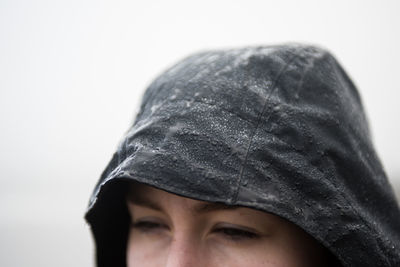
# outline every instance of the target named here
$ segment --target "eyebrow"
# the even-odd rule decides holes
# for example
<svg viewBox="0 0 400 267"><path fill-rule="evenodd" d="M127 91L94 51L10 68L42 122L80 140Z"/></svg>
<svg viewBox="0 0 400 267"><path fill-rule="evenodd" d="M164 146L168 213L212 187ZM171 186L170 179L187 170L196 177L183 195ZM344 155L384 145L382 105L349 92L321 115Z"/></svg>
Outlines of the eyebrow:
<svg viewBox="0 0 400 267"><path fill-rule="evenodd" d="M191 208L191 212L196 213L206 213L215 211L226 210L234 210L239 208L239 206L232 206L221 203L211 202L206 202L204 203L199 203L195 205ZM142 196L135 194L130 194L127 198L127 199L130 203L148 208L152 209L157 211L164 212L164 211L163 207L156 202L152 200Z"/></svg>

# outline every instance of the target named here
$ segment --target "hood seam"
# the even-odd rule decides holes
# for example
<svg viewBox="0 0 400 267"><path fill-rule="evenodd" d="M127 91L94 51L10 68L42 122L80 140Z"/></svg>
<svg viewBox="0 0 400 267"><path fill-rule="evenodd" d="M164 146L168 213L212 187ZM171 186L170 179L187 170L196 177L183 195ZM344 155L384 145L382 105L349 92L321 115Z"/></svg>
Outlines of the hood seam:
<svg viewBox="0 0 400 267"><path fill-rule="evenodd" d="M273 83L271 91L267 96L265 100L264 101L263 107L258 117L255 128L251 137L250 138L249 143L247 147L245 157L239 172L239 176L237 180L237 183L235 191L231 199L232 203L236 203L238 195L241 182L246 164L247 161L250 148L253 142L254 137L258 129L263 114L264 114L268 101L272 95L277 89L277 83L282 76L282 75L296 58L298 58L298 57L295 53L290 59L282 68L277 75ZM295 52L299 50L295 48ZM271 117L268 117L268 121L269 119Z"/></svg>

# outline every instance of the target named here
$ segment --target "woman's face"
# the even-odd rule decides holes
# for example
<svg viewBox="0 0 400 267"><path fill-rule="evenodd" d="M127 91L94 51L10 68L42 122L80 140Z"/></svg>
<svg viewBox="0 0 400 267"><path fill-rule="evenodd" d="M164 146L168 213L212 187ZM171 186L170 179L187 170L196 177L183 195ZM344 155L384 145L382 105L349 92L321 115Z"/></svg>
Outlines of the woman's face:
<svg viewBox="0 0 400 267"><path fill-rule="evenodd" d="M291 223L277 216L249 208L230 206L195 200L179 196L144 185L135 185L128 198L127 203L132 220L127 249L127 261L128 267L138 266L143 267L197 267L218 267L222 266L239 267L260 267L264 266L283 267L301 267L324 266L325 249L299 228Z"/></svg>

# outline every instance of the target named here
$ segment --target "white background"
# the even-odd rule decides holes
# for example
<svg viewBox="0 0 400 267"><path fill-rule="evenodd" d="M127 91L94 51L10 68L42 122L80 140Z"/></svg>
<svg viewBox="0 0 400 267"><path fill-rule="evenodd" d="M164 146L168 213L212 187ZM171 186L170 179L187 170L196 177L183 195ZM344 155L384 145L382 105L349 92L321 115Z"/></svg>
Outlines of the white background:
<svg viewBox="0 0 400 267"><path fill-rule="evenodd" d="M110 158L120 138L134 118L142 92L154 77L174 62L191 53L206 49L268 44L295 41L321 45L333 52L353 79L361 92L370 121L376 147L392 183L400 186L400 168L398 158L400 130L399 122L400 34L400 1L320 1L284 1L233 1L81 1L36 1L0 0L0 249L0 266L93 266L93 247L88 228L83 218L89 196L100 174Z"/></svg>

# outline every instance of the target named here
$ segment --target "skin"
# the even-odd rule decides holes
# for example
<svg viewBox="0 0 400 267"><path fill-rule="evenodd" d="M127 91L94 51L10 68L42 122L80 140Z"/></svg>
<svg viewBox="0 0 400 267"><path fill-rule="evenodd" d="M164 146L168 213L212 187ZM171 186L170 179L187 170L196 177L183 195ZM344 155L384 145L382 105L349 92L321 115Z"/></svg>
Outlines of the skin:
<svg viewBox="0 0 400 267"><path fill-rule="evenodd" d="M205 202L179 196L141 184L135 184L127 198L127 204L131 218L131 225L127 248L127 267L139 266L144 267L194 267L198 266L217 267L227 266L234 267L307 267L326 266L326 250L306 233L295 225L275 215L249 208Z"/></svg>

